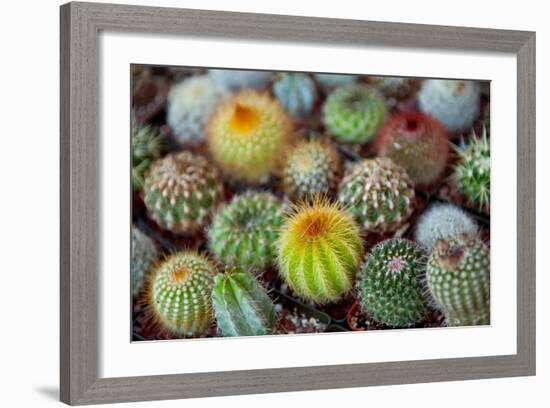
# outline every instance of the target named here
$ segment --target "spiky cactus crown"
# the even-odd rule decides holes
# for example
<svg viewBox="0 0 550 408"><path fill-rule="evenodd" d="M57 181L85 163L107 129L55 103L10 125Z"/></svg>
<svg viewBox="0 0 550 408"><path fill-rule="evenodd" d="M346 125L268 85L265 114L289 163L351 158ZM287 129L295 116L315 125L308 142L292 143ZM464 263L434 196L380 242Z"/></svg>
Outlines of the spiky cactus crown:
<svg viewBox="0 0 550 408"><path fill-rule="evenodd" d="M313 81L307 74L292 74L282 73L273 86L273 91L278 100L281 104L293 117L297 118L309 114L311 111L316 98L316 89Z"/></svg>
<svg viewBox="0 0 550 408"><path fill-rule="evenodd" d="M207 129L208 147L212 157L226 175L236 179L254 183L264 182L273 171L278 160L288 145L293 139L293 126L290 118L277 101L268 95L249 90L239 92L232 98L221 104L210 119Z"/></svg>
<svg viewBox="0 0 550 408"><path fill-rule="evenodd" d="M480 93L480 88L478 83L474 81L456 80L446 80L432 79L430 80L425 80L418 95L419 106L422 111L433 116L446 127L449 132L460 132L470 128L479 115Z"/></svg>
<svg viewBox="0 0 550 408"><path fill-rule="evenodd" d="M319 194L330 194L336 191L342 172L342 165L340 157L336 149L329 142L322 140L312 138L308 140L301 140L286 154L282 171L283 186L286 194L294 199L303 199Z"/></svg>
<svg viewBox="0 0 550 408"><path fill-rule="evenodd" d="M450 204L435 204L422 214L418 220L415 233L415 237L417 241L430 251L440 239L447 239L454 236L465 234L476 236L478 232L478 228L475 222L467 213L457 206Z"/></svg>
<svg viewBox="0 0 550 408"><path fill-rule="evenodd" d="M336 88L328 97L323 107L323 122L328 131L336 140L346 143L364 143L370 141L376 134L380 127L383 123L386 115L386 107L384 99L375 88L366 85L358 84L354 84Z"/></svg>
<svg viewBox="0 0 550 408"><path fill-rule="evenodd" d="M205 256L192 252L183 251L170 256L158 266L152 277L149 289L149 303L156 321L170 331L180 335L195 336L203 334L210 326L213 320L211 296L216 270L212 263Z"/></svg>
<svg viewBox="0 0 550 408"><path fill-rule="evenodd" d="M277 317L274 305L266 291L250 273L238 268L228 269L224 274L216 275L212 296L213 306L218 327L224 336L252 336L273 334L277 326Z"/></svg>
<svg viewBox="0 0 550 408"><path fill-rule="evenodd" d="M261 90L266 87L273 80L273 73L264 71L237 70L219 69L210 69L208 72L211 78L212 78L218 83L231 90L236 90L250 88Z"/></svg>
<svg viewBox="0 0 550 408"><path fill-rule="evenodd" d="M490 204L490 145L484 128L481 137L477 137L473 131L468 144L464 147L458 147L455 149L458 156L458 161L454 168L453 178L459 190L464 194L471 204L477 206L480 210L484 210L488 211Z"/></svg>
<svg viewBox="0 0 550 408"><path fill-rule="evenodd" d="M378 149L381 156L389 157L397 164L402 166L415 184L424 185L429 185L437 181L445 170L449 154L449 144L445 128L436 120L429 116L417 111L408 111L394 114L381 129L378 141Z"/></svg>
<svg viewBox="0 0 550 408"><path fill-rule="evenodd" d="M133 190L142 189L145 176L153 162L160 156L163 146L163 138L158 130L154 127L150 125L142 126L138 126L132 123L131 147L132 179L132 186Z"/></svg>
<svg viewBox="0 0 550 408"><path fill-rule="evenodd" d="M186 79L172 87L168 95L167 116L167 121L179 142L184 143L194 143L199 142L204 139L204 127L208 118L215 108L227 95L227 90L208 76L204 75Z"/></svg>
<svg viewBox="0 0 550 408"><path fill-rule="evenodd" d="M485 325L490 324L490 251L486 244L477 237L468 235L460 235L438 241L429 257L427 269L427 280L430 291L434 299L445 315L448 325L452 326Z"/></svg>
<svg viewBox="0 0 550 408"><path fill-rule="evenodd" d="M159 255L158 251L152 239L136 227L132 226L131 229L131 270L132 292L132 296L138 296L145 286L145 284Z"/></svg>
<svg viewBox="0 0 550 408"><path fill-rule="evenodd" d="M317 197L309 202L303 202L296 206L289 214L282 228L278 242L278 263L280 276L298 296L306 300L321 304L338 300L343 295L351 289L362 254L362 242L359 229L352 216L338 204Z"/></svg>
<svg viewBox="0 0 550 408"><path fill-rule="evenodd" d="M144 201L150 216L161 226L177 233L190 234L195 232L204 226L209 219L214 207L222 199L223 188L216 171L208 163L204 158L186 151L167 155L153 164L144 184Z"/></svg>
<svg viewBox="0 0 550 408"><path fill-rule="evenodd" d="M274 262L276 255L275 243L278 235L278 231L283 221L284 207L282 201L270 193L249 192L233 197L232 201L218 210L213 219L208 233L211 250L223 264L251 268L260 271Z"/></svg>
<svg viewBox="0 0 550 408"><path fill-rule="evenodd" d="M380 322L395 327L407 327L423 320L428 310L428 299L426 295L425 270L426 255L420 246L411 241L403 239L390 239L381 242L372 249L361 269L359 285L359 293L363 311Z"/></svg>
<svg viewBox="0 0 550 408"><path fill-rule="evenodd" d="M403 168L387 158L366 159L350 164L339 186L339 201L348 207L350 212L361 226L368 232L383 233L395 231L407 220L412 213L414 208L413 198L415 194L411 180Z"/></svg>
<svg viewBox="0 0 550 408"><path fill-rule="evenodd" d="M351 84L357 81L359 77L358 75L342 74L314 74L314 76L321 88L323 88L326 92L336 87Z"/></svg>

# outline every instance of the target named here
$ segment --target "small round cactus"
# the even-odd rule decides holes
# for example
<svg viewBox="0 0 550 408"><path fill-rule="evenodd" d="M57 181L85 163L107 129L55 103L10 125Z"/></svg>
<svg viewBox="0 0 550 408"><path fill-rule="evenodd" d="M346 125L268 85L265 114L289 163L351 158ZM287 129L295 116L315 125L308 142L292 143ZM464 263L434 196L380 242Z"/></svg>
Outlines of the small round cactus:
<svg viewBox="0 0 550 408"><path fill-rule="evenodd" d="M412 96L417 91L418 85L418 81L416 78L398 77L386 77L374 76L369 78L370 83L374 86L384 95L388 98L392 98L396 100L401 100Z"/></svg>
<svg viewBox="0 0 550 408"><path fill-rule="evenodd" d="M467 213L457 206L450 204L435 204L422 214L417 223L415 234L416 241L421 244L430 251L440 239L446 239L463 234L476 236L478 232L478 228L474 220Z"/></svg>
<svg viewBox="0 0 550 408"><path fill-rule="evenodd" d="M449 155L449 144L445 128L436 120L418 111L408 111L394 114L381 129L378 141L378 149L381 156L390 158L397 164L402 166L416 185L431 185L440 179L446 167Z"/></svg>
<svg viewBox="0 0 550 408"><path fill-rule="evenodd" d="M283 107L295 118L301 117L310 113L316 98L316 89L313 81L307 74L298 74L282 73L273 86L273 90L274 94Z"/></svg>
<svg viewBox="0 0 550 408"><path fill-rule="evenodd" d="M284 208L283 203L271 193L248 192L241 195L233 197L232 201L218 210L213 219L208 233L211 250L223 264L255 269L259 271L273 263L276 257L275 243L278 235L278 231L283 222Z"/></svg>
<svg viewBox="0 0 550 408"><path fill-rule="evenodd" d="M386 115L386 106L383 97L372 87L366 85L356 84L336 88L328 97L323 107L323 121L325 126L329 132L337 141L347 143L364 143L372 140L383 123Z"/></svg>
<svg viewBox="0 0 550 408"><path fill-rule="evenodd" d="M403 239L389 239L377 244L368 255L364 264L361 269L359 284L359 295L363 311L376 320L392 327L408 327L423 320L429 309L429 302L426 295L425 272L426 255L420 246L409 240Z"/></svg>
<svg viewBox="0 0 550 408"><path fill-rule="evenodd" d="M328 142L318 139L312 138L308 140L301 140L287 153L282 170L283 187L286 194L293 199L305 199L320 194L330 195L336 191L341 175L342 165L340 157L336 149Z"/></svg>
<svg viewBox="0 0 550 408"><path fill-rule="evenodd" d="M167 115L167 121L173 131L175 136L180 143L189 143L193 144L204 140L204 128L208 118L220 101L222 101L227 94L227 90L209 77L204 75L189 78L173 86L168 94Z"/></svg>
<svg viewBox="0 0 550 408"><path fill-rule="evenodd" d="M468 144L464 147L457 147L456 152L458 156L458 161L454 168L453 178L458 188L465 196L471 204L477 207L481 210L488 211L490 204L490 147L485 128L483 130L482 137L477 137L473 131Z"/></svg>
<svg viewBox="0 0 550 408"><path fill-rule="evenodd" d="M359 229L352 216L338 204L317 197L310 202L303 202L295 207L289 215L281 229L278 245L278 263L280 275L296 295L307 301L322 304L338 300L346 293L351 290L362 255L362 242Z"/></svg>
<svg viewBox="0 0 550 408"><path fill-rule="evenodd" d="M479 115L480 101L480 88L478 83L474 81L456 80L447 80L431 79L424 81L418 95L419 106L422 111L433 116L446 127L449 132L455 133L463 131L470 128Z"/></svg>
<svg viewBox="0 0 550 408"><path fill-rule="evenodd" d="M427 283L434 300L441 308L449 326L489 325L490 321L490 251L486 244L477 237L469 235L460 235L438 241L431 253L428 260L427 271Z"/></svg>
<svg viewBox="0 0 550 408"><path fill-rule="evenodd" d="M131 138L131 161L132 169L131 173L132 187L134 191L141 189L143 186L145 176L153 162L160 157L163 145L163 138L157 129L150 125L142 126L137 126L133 123Z"/></svg>
<svg viewBox="0 0 550 408"><path fill-rule="evenodd" d="M366 159L351 164L346 171L339 188L339 200L342 204L347 206L357 221L367 232L380 233L392 232L398 229L412 214L414 207L413 199L415 195L412 182L404 169L387 158Z"/></svg>
<svg viewBox="0 0 550 408"><path fill-rule="evenodd" d="M279 159L293 138L292 120L279 103L268 95L249 90L242 91L220 105L211 118L207 127L208 147L212 157L225 174L232 178L255 184L265 182L273 171Z"/></svg>
<svg viewBox="0 0 550 408"><path fill-rule="evenodd" d="M252 336L273 334L277 326L277 316L274 305L266 291L251 274L238 268L234 268L216 276L212 295L212 299L217 325L223 336Z"/></svg>
<svg viewBox="0 0 550 408"><path fill-rule="evenodd" d="M265 71L239 70L223 69L211 69L207 72L213 80L224 87L231 90L238 90L247 88L251 88L259 90L266 88L273 78L273 73Z"/></svg>
<svg viewBox="0 0 550 408"><path fill-rule="evenodd" d="M348 85L353 83L357 81L359 77L358 75L342 74L314 74L314 76L321 88L327 91L339 86Z"/></svg>
<svg viewBox="0 0 550 408"><path fill-rule="evenodd" d="M195 155L187 151L170 154L157 161L152 165L144 184L144 201L150 216L161 226L175 233L188 234L194 233L204 226L209 219L214 207L222 198L223 188L217 173L202 156Z"/></svg>
<svg viewBox="0 0 550 408"><path fill-rule="evenodd" d="M136 227L132 226L131 231L131 283L132 295L135 297L141 293L156 261L159 255L159 253L152 239Z"/></svg>
<svg viewBox="0 0 550 408"><path fill-rule="evenodd" d="M152 277L149 289L149 302L156 322L160 323L166 329L179 335L192 336L198 336L204 333L211 325L213 319L211 295L214 282L214 277L217 271L213 265L206 257L193 252L183 251L169 257L159 265Z"/></svg>

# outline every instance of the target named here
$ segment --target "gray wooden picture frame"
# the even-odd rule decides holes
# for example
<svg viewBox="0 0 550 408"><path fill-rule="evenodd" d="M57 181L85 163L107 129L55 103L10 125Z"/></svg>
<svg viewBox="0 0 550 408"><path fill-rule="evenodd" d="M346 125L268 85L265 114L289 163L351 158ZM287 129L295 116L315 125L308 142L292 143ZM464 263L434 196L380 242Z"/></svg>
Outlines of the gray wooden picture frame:
<svg viewBox="0 0 550 408"><path fill-rule="evenodd" d="M322 389L533 375L535 371L535 33L531 32L287 16L88 3L69 3L61 7L61 125L60 199L61 204L60 363L61 401L70 404L91 404ZM98 316L100 252L99 201L100 188L99 168L101 161L99 145L99 33L103 30L253 40L301 42L361 46L370 45L512 53L517 55L517 212L517 351L516 355L308 367L118 378L100 378L98 374Z"/></svg>

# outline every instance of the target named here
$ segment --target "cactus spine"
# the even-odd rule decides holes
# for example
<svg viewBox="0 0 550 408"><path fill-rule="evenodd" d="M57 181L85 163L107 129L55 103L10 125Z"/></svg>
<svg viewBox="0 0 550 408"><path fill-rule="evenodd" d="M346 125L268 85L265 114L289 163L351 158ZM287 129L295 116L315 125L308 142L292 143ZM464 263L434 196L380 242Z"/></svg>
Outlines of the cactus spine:
<svg viewBox="0 0 550 408"><path fill-rule="evenodd" d="M163 145L163 138L157 129L150 125L139 126L132 124L131 147L131 163L132 167L131 176L133 190L138 190L143 187L144 179L152 163L160 157Z"/></svg>
<svg viewBox="0 0 550 408"><path fill-rule="evenodd" d="M131 230L131 269L132 295L135 297L139 295L143 289L147 280L158 257L159 253L152 239L136 227L132 225Z"/></svg>

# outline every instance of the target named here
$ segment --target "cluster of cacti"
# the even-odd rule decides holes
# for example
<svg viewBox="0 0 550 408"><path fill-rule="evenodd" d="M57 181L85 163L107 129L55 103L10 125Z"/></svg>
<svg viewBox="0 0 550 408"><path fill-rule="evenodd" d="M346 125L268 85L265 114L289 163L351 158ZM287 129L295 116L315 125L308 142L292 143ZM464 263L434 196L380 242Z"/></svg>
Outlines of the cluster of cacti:
<svg viewBox="0 0 550 408"><path fill-rule="evenodd" d="M311 78L305 74L299 74L282 73L273 85L273 93L284 108L295 118L301 117L310 113L313 107L317 94L315 84Z"/></svg>
<svg viewBox="0 0 550 408"><path fill-rule="evenodd" d="M419 81L415 78L401 77L392 77L374 76L369 78L370 83L372 84L388 98L398 100L405 99L412 96L417 90Z"/></svg>
<svg viewBox="0 0 550 408"><path fill-rule="evenodd" d="M273 80L273 73L265 71L238 70L216 69L211 69L208 71L211 78L219 84L228 89L232 90L236 90L250 88L260 90L267 87L267 85Z"/></svg>
<svg viewBox="0 0 550 408"><path fill-rule="evenodd" d="M250 273L238 268L228 269L224 274L218 274L215 278L214 287L212 293L212 299L217 325L223 336L252 336L273 334L277 327L277 316L274 305L266 290Z"/></svg>
<svg viewBox="0 0 550 408"><path fill-rule="evenodd" d="M426 284L426 255L422 248L412 241L404 239L388 239L380 243L371 249L361 269L360 278L358 285L361 306L363 310L378 321L390 326L399 327L406 327L422 321L429 309Z"/></svg>
<svg viewBox="0 0 550 408"><path fill-rule="evenodd" d="M448 131L454 133L464 131L471 127L474 122L479 115L480 101L480 88L478 83L474 81L429 79L424 81L418 95L419 106L422 111L433 116L446 127Z"/></svg>
<svg viewBox="0 0 550 408"><path fill-rule="evenodd" d="M334 88L339 86L348 85L353 83L357 81L359 77L358 75L342 74L315 74L314 76L321 88L325 90L325 91L329 91Z"/></svg>
<svg viewBox="0 0 550 408"><path fill-rule="evenodd" d="M140 126L133 124L131 138L131 163L132 169L131 174L132 186L133 190L138 190L143 187L144 179L153 161L160 157L163 146L163 138L158 129L150 125Z"/></svg>
<svg viewBox="0 0 550 408"><path fill-rule="evenodd" d="M131 230L131 262L130 266L131 276L131 290L134 297L138 296L143 290L151 272L153 267L159 256L159 252L152 239L136 227L132 225Z"/></svg>
<svg viewBox="0 0 550 408"><path fill-rule="evenodd" d="M490 147L485 128L483 129L481 137L476 136L473 131L467 146L455 148L458 157L458 161L454 167L453 177L458 188L465 196L471 204L482 210L488 210L490 203L490 181L491 177L490 164Z"/></svg>
<svg viewBox="0 0 550 408"><path fill-rule="evenodd" d="M172 153L157 161L153 164L145 180L143 190L144 201L150 215L159 225L176 233L191 234L205 226L215 207L222 197L223 189L216 171L203 157L186 151Z"/></svg>
<svg viewBox="0 0 550 408"><path fill-rule="evenodd" d="M172 87L168 95L167 102L167 121L171 128L175 136L180 143L197 143L204 139L204 128L209 117L215 108L223 99L227 94L227 90L208 76L204 75L202 76L190 77Z"/></svg>
<svg viewBox="0 0 550 408"><path fill-rule="evenodd" d="M282 169L282 178L284 191L290 197L294 199L303 199L320 194L330 195L336 191L341 175L342 162L339 155L335 148L328 142L317 138L310 138L298 142L286 155Z"/></svg>
<svg viewBox="0 0 550 408"><path fill-rule="evenodd" d="M407 111L393 114L382 128L378 140L378 149L381 156L390 158L397 164L403 167L414 183L420 185L429 185L440 179L446 167L449 154L449 144L445 128L436 120L418 111Z"/></svg>
<svg viewBox="0 0 550 408"><path fill-rule="evenodd" d="M466 235L456 235L443 240L439 240L430 254L427 266L427 282L435 303L443 310L448 326L488 325L490 321L490 252L488 246L476 236Z"/></svg>
<svg viewBox="0 0 550 408"><path fill-rule="evenodd" d="M346 171L339 187L339 201L348 208L357 221L367 232L384 233L395 231L407 220L414 210L414 200L415 193L412 182L404 169L387 158L363 159L350 165Z"/></svg>
<svg viewBox="0 0 550 408"><path fill-rule="evenodd" d="M209 259L195 252L183 251L170 256L161 263L154 272L148 290L149 302L155 322L160 323L162 327L180 335L193 336L201 335L210 327L213 321L212 302L211 298L216 269Z"/></svg>
<svg viewBox="0 0 550 408"><path fill-rule="evenodd" d="M330 93L323 107L323 122L327 130L337 141L347 143L364 143L372 140L383 123L385 118L387 109L384 99L375 88L361 84L353 84L337 88Z"/></svg>
<svg viewBox="0 0 550 408"><path fill-rule="evenodd" d="M279 230L283 222L284 206L280 199L267 192L247 192L232 198L230 203L220 208L215 215L208 232L210 247L211 252L222 262L227 265L250 268L260 271L273 263L276 257L275 243L277 239Z"/></svg>
<svg viewBox="0 0 550 408"><path fill-rule="evenodd" d="M293 129L292 120L277 101L268 95L249 90L240 92L228 100L220 104L210 120L207 127L208 149L214 161L226 175L232 178L252 183L259 183L267 181L268 177L275 169L277 162L293 139Z"/></svg>
<svg viewBox="0 0 550 408"><path fill-rule="evenodd" d="M340 205L321 198L317 197L309 202L303 202L295 206L286 219L281 229L278 245L278 266L281 277L300 298L320 304L335 301L351 290L362 254L363 246L359 229L352 216Z"/></svg>

